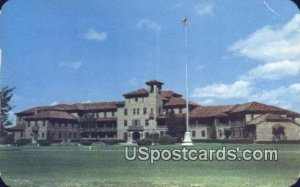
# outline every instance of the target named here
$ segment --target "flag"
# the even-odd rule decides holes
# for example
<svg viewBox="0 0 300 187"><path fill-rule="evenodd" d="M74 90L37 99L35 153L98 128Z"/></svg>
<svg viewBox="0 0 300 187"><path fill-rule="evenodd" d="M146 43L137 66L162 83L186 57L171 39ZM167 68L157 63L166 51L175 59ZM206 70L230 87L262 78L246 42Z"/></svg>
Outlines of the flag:
<svg viewBox="0 0 300 187"><path fill-rule="evenodd" d="M300 11L300 0L290 0L292 1L296 4Z"/></svg>
<svg viewBox="0 0 300 187"><path fill-rule="evenodd" d="M2 8L2 7L8 0L0 0L0 12Z"/></svg>
<svg viewBox="0 0 300 187"><path fill-rule="evenodd" d="M183 25L187 26L186 25L188 24L188 20L186 16L182 21Z"/></svg>

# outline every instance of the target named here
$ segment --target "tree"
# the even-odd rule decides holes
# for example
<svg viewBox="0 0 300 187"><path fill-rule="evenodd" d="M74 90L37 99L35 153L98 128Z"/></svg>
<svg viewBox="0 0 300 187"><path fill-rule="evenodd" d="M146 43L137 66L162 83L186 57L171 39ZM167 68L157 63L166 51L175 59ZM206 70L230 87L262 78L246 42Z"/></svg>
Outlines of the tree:
<svg viewBox="0 0 300 187"><path fill-rule="evenodd" d="M0 135L4 134L4 130L5 126L12 125L12 123L10 119L9 118L9 114L10 112L13 108L14 107L10 105L10 102L13 96L13 92L15 88L11 88L8 86L6 86L2 88L0 92Z"/></svg>
<svg viewBox="0 0 300 187"><path fill-rule="evenodd" d="M186 125L185 118L182 116L177 116L173 113L167 114L166 125L168 129L167 134L173 137L176 137L177 139L177 141L181 141L183 139L185 131L186 131Z"/></svg>

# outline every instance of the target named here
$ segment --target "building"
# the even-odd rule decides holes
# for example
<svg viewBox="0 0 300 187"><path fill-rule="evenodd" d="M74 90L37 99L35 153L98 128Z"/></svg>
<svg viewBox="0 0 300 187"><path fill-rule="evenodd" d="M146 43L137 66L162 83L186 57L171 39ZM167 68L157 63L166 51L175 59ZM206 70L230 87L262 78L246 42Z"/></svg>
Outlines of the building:
<svg viewBox="0 0 300 187"><path fill-rule="evenodd" d="M17 125L7 130L13 132L15 139L48 140L60 142L61 141L78 141L83 139L98 140L110 139L128 141L147 138L154 134L161 136L167 133L168 129L166 123L169 118L168 114L172 113L181 118L185 118L186 110L186 101L182 95L170 90L163 90L163 83L156 80L146 81L146 88L136 90L123 94L124 100L98 103L89 103L61 104L53 106L46 106L36 107L16 113L17 117ZM300 140L300 114L285 109L256 102L241 104L213 106L203 106L195 102L189 101L190 119L190 131L194 140L209 139L248 139L258 141L291 140Z"/></svg>

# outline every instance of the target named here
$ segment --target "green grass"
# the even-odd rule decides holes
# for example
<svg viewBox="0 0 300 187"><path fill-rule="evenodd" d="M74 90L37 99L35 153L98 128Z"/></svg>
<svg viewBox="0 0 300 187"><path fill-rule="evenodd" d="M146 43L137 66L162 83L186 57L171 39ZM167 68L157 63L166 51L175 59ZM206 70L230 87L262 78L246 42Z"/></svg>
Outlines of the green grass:
<svg viewBox="0 0 300 187"><path fill-rule="evenodd" d="M124 157L124 146L119 145L109 146L96 145L91 152L86 147L68 146L60 146L42 147L38 148L30 146L22 147L18 150L9 150L0 149L0 170L6 182L13 187L34 187L38 186L49 187L84 187L105 186L150 187L155 186L159 187L166 186L212 187L216 186L242 187L246 186L267 187L285 187L291 185L296 179L300 172L300 145L242 145L232 144L228 147L253 148L275 148L279 150L278 161L157 161L153 166L147 161L126 161ZM221 148L222 144L197 144L192 148ZM168 148L171 146L154 146L161 148ZM176 145L171 148L180 147Z"/></svg>

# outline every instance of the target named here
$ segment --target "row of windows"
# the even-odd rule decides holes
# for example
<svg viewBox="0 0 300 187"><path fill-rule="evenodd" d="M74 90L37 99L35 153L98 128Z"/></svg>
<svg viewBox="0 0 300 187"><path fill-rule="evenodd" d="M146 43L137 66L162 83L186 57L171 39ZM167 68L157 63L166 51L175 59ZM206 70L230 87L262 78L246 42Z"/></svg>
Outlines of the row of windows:
<svg viewBox="0 0 300 187"><path fill-rule="evenodd" d="M78 126L77 124L73 124L61 123L51 123L51 125L53 128L56 127L65 127L67 128L68 126L74 128ZM47 122L46 121L42 121L42 126L46 126ZM38 121L34 121L34 125L37 126L38 126ZM31 125L31 123L29 122L27 122L27 126L30 127Z"/></svg>
<svg viewBox="0 0 300 187"><path fill-rule="evenodd" d="M91 113L91 116L92 114L94 118L99 118L100 117L100 113ZM103 112L103 117L106 118L107 116L107 112ZM113 110L111 113L112 118L113 117L115 117L115 113Z"/></svg>
<svg viewBox="0 0 300 187"><path fill-rule="evenodd" d="M132 120L132 125L137 125L135 126L140 125L140 120ZM147 118L145 121L145 126L149 126L149 121ZM128 126L128 121L126 120L124 120L124 126Z"/></svg>
<svg viewBox="0 0 300 187"><path fill-rule="evenodd" d="M77 133L73 132L74 133L70 132L66 133L68 132L61 133L63 132L59 132L58 131L57 136L59 139L64 138L71 138L69 139L73 138L76 139L77 137ZM51 135L51 138L54 139L55 139L56 135L55 137L56 133L52 132L51 134L49 132L48 135L49 136ZM41 134L41 138L45 138L45 134L43 131ZM24 133L22 131L20 135L22 137L24 137ZM33 134L30 135L33 136Z"/></svg>
<svg viewBox="0 0 300 187"><path fill-rule="evenodd" d="M113 123L109 124L88 124L90 125L83 124L82 123L81 128L106 128L104 127L111 128L116 128L117 127L116 123Z"/></svg>
<svg viewBox="0 0 300 187"><path fill-rule="evenodd" d="M133 114L134 115L139 115L140 113L140 108L135 108L132 110ZM146 107L142 109L143 114L146 115L147 113L147 108ZM128 115L128 109L124 109L124 115ZM153 109L152 107L150 113L153 114Z"/></svg>
<svg viewBox="0 0 300 187"><path fill-rule="evenodd" d="M175 110L173 109L168 109L167 108L166 113L170 113L174 114L175 112ZM182 114L183 110L182 112L182 108L179 108L178 111L179 114Z"/></svg>
<svg viewBox="0 0 300 187"><path fill-rule="evenodd" d="M203 130L201 132L201 137L206 137L206 132L207 131ZM192 131L192 137L196 137L196 131Z"/></svg>
<svg viewBox="0 0 300 187"><path fill-rule="evenodd" d="M134 99L129 98L128 101L130 104L131 100L132 100L136 102L138 102L139 100L138 96L137 98L136 96ZM143 101L144 103L144 97L140 97L142 98L140 99L142 103Z"/></svg>

